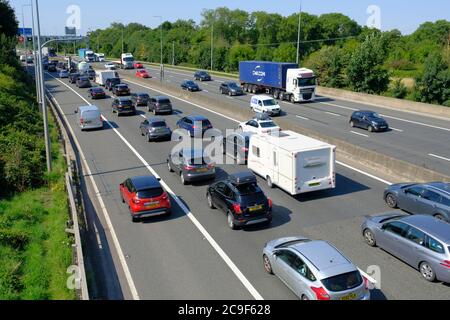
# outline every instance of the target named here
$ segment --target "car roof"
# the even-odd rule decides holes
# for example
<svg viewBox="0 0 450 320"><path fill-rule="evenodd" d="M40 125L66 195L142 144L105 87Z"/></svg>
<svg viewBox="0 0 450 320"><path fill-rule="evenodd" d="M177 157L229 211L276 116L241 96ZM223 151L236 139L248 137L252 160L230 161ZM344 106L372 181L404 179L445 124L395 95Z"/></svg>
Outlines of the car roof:
<svg viewBox="0 0 450 320"><path fill-rule="evenodd" d="M406 217L400 220L407 223L410 225L419 229L440 241L445 242L448 246L450 243L450 224L441 220L435 218L435 217L428 215L412 215L410 216L404 216Z"/></svg>
<svg viewBox="0 0 450 320"><path fill-rule="evenodd" d="M89 105L91 106L80 106L79 109L81 111L100 111L98 107L94 105Z"/></svg>
<svg viewBox="0 0 450 320"><path fill-rule="evenodd" d="M94 87L89 90L92 90L103 91L103 88L101 87Z"/></svg>
<svg viewBox="0 0 450 320"><path fill-rule="evenodd" d="M264 95L257 95L252 98L257 98L261 100L274 100L274 98L270 96Z"/></svg>
<svg viewBox="0 0 450 320"><path fill-rule="evenodd" d="M438 192L443 195L447 197L450 197L450 183L438 182L431 182L433 183L428 183L424 185L429 188L431 190Z"/></svg>
<svg viewBox="0 0 450 320"><path fill-rule="evenodd" d="M195 121L208 120L205 116L199 115L190 115L185 118L188 118Z"/></svg>
<svg viewBox="0 0 450 320"><path fill-rule="evenodd" d="M151 117L153 118L149 118L148 121L152 123L157 122L165 122L167 121L163 118L157 117Z"/></svg>
<svg viewBox="0 0 450 320"><path fill-rule="evenodd" d="M165 96L155 96L154 99L159 100L170 100L169 97Z"/></svg>
<svg viewBox="0 0 450 320"><path fill-rule="evenodd" d="M117 97L116 99L119 101L131 101L130 97Z"/></svg>
<svg viewBox="0 0 450 320"><path fill-rule="evenodd" d="M140 191L161 187L161 185L159 181L153 176L138 176L140 177L135 177L131 178L132 183L138 192Z"/></svg>

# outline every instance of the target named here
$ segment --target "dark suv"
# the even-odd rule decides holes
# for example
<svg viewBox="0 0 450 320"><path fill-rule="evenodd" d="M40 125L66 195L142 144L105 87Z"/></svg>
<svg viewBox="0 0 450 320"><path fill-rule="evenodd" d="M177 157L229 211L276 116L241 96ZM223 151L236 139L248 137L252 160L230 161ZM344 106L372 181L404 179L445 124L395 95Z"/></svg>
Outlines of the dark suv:
<svg viewBox="0 0 450 320"><path fill-rule="evenodd" d="M412 214L431 215L441 220L444 220L450 223L450 183L434 182L435 183L419 184L395 184L387 188L384 193L384 199L389 207L401 209Z"/></svg>
<svg viewBox="0 0 450 320"><path fill-rule="evenodd" d="M170 172L174 172L180 176L182 184L185 185L191 182L204 181L215 179L216 174L215 163L209 163L209 159L205 157L202 150L187 149L189 150L182 150L173 154L169 154L167 161L168 168Z"/></svg>
<svg viewBox="0 0 450 320"><path fill-rule="evenodd" d="M224 82L221 84L219 89L221 94L227 94L230 96L244 95L244 92L240 86L237 83L233 82Z"/></svg>
<svg viewBox="0 0 450 320"><path fill-rule="evenodd" d="M131 99L129 98L117 98L113 100L112 105L112 111L113 113L117 113L118 115L119 116L123 114L136 114L136 109Z"/></svg>
<svg viewBox="0 0 450 320"><path fill-rule="evenodd" d="M70 73L69 76L69 83L74 84L75 84L80 76L80 74L78 73Z"/></svg>
<svg viewBox="0 0 450 320"><path fill-rule="evenodd" d="M90 81L88 77L87 77L82 76L78 78L76 82L76 86L80 88L91 88L92 86Z"/></svg>
<svg viewBox="0 0 450 320"><path fill-rule="evenodd" d="M205 71L197 71L194 75L195 80L204 81L211 81L212 79L210 75Z"/></svg>
<svg viewBox="0 0 450 320"><path fill-rule="evenodd" d="M123 84L119 84L115 86L114 87L112 93L118 96L125 96L130 95L130 90L128 86L129 85Z"/></svg>
<svg viewBox="0 0 450 320"><path fill-rule="evenodd" d="M248 171L232 175L226 180L215 183L209 187L206 195L208 204L211 209L217 208L223 210L226 214L229 227L234 230L240 227L264 223L270 224L272 220L272 201L266 197L262 190L258 187L256 178L253 173Z"/></svg>
<svg viewBox="0 0 450 320"><path fill-rule="evenodd" d="M149 100L148 109L149 112L153 112L156 115L161 113L172 114L173 110L172 105L170 99L164 96L155 96L157 97L153 97Z"/></svg>
<svg viewBox="0 0 450 320"><path fill-rule="evenodd" d="M149 94L145 93L134 93L132 94L131 95L131 100L132 100L135 107L142 106L148 106L148 105L150 98Z"/></svg>
<svg viewBox="0 0 450 320"><path fill-rule="evenodd" d="M121 79L119 78L109 78L106 80L105 87L105 88L109 90L110 91L117 85L121 83Z"/></svg>

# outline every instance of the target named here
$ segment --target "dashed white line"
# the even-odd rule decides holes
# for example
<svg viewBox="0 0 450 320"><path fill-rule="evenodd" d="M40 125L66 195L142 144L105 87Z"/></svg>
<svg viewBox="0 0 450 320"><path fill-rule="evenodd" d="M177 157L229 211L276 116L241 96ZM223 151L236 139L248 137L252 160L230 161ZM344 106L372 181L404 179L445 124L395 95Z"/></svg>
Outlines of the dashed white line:
<svg viewBox="0 0 450 320"><path fill-rule="evenodd" d="M357 132L353 131L349 131L352 133L356 135L362 136L368 138L369 138L369 135L367 135Z"/></svg>
<svg viewBox="0 0 450 320"><path fill-rule="evenodd" d="M398 132L404 132L404 130L399 129L391 127L390 129Z"/></svg>
<svg viewBox="0 0 450 320"><path fill-rule="evenodd" d="M331 106L340 108L349 110L354 111L359 111L359 109L352 108L339 105L326 102L321 102L319 101L320 104L322 104Z"/></svg>
<svg viewBox="0 0 450 320"><path fill-rule="evenodd" d="M429 156L443 160L448 161L450 162L450 158L443 157L438 155L433 154L429 154Z"/></svg>
<svg viewBox="0 0 450 320"><path fill-rule="evenodd" d="M324 112L330 115L338 117L343 117L340 115L335 113L329 112Z"/></svg>
<svg viewBox="0 0 450 320"><path fill-rule="evenodd" d="M309 120L311 119L298 115L295 117L305 120Z"/></svg>

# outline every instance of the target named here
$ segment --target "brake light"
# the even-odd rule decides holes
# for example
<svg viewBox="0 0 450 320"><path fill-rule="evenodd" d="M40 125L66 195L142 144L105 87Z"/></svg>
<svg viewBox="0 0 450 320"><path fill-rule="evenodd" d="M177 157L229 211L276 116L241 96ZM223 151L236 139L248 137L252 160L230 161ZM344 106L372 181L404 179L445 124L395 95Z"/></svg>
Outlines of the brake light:
<svg viewBox="0 0 450 320"><path fill-rule="evenodd" d="M268 202L269 208L272 208L273 206L273 201L269 198L268 197Z"/></svg>
<svg viewBox="0 0 450 320"><path fill-rule="evenodd" d="M141 202L141 200L135 197L136 198L132 198L134 199L132 200L134 204L140 204Z"/></svg>
<svg viewBox="0 0 450 320"><path fill-rule="evenodd" d="M194 129L198 129L199 127L194 125L192 128Z"/></svg>
<svg viewBox="0 0 450 320"><path fill-rule="evenodd" d="M195 167L191 166L186 166L183 168L187 171L191 171L195 169Z"/></svg>
<svg viewBox="0 0 450 320"><path fill-rule="evenodd" d="M168 195L165 191L161 197L162 200L168 200Z"/></svg>
<svg viewBox="0 0 450 320"><path fill-rule="evenodd" d="M84 119L82 118L80 118L80 124L84 124Z"/></svg>
<svg viewBox="0 0 450 320"><path fill-rule="evenodd" d="M317 300L331 300L330 296L329 295L325 290L325 289L321 287L322 288L311 287L311 290L316 294Z"/></svg>
<svg viewBox="0 0 450 320"><path fill-rule="evenodd" d="M442 262L441 265L445 267L450 269L450 261L448 260L446 260Z"/></svg>
<svg viewBox="0 0 450 320"><path fill-rule="evenodd" d="M240 204L236 203L234 204L233 205L233 209L236 215L237 214L239 215L242 214L242 210Z"/></svg>
<svg viewBox="0 0 450 320"><path fill-rule="evenodd" d="M216 164L212 163L208 165L208 169L212 169L216 166L214 165Z"/></svg>
<svg viewBox="0 0 450 320"><path fill-rule="evenodd" d="M244 152L248 152L250 150L248 148L244 147L240 149L242 150L240 151Z"/></svg>

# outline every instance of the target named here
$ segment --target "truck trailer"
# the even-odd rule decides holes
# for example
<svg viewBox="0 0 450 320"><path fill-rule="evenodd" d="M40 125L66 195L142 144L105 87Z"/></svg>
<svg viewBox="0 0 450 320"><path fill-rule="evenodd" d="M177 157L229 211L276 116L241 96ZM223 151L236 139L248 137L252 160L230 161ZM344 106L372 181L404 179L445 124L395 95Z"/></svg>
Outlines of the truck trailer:
<svg viewBox="0 0 450 320"><path fill-rule="evenodd" d="M89 49L79 49L79 58L88 62L95 62L95 55L93 51Z"/></svg>
<svg viewBox="0 0 450 320"><path fill-rule="evenodd" d="M299 68L297 64L260 61L242 61L239 67L241 85L244 91L255 94L262 93L268 94L277 99L290 101L293 103L299 102L314 101L316 96L316 77L313 71L305 68Z"/></svg>

